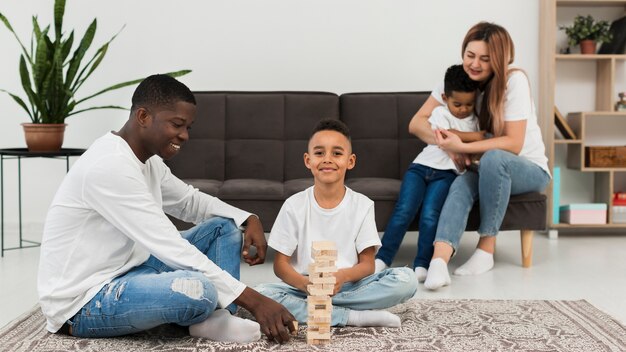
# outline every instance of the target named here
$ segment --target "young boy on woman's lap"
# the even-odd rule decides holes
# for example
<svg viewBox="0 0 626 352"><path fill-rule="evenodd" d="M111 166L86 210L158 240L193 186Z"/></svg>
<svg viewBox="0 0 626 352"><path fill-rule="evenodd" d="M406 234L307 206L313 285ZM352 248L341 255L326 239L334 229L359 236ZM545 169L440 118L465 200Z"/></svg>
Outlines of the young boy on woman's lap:
<svg viewBox="0 0 626 352"><path fill-rule="evenodd" d="M382 247L377 254L375 264L377 273L390 266L409 227L421 207L417 253L413 265L416 277L420 283L425 280L434 249L433 245L439 216L450 187L458 172L455 164L449 156L436 145L430 144L418 155L404 175L399 197L382 239ZM474 113L475 98L478 87L477 83L471 80L461 65L452 65L446 72L444 79L444 93L440 95L445 104L434 109L428 121L434 127L453 131L466 141L482 138L482 133L478 132L478 121Z"/></svg>

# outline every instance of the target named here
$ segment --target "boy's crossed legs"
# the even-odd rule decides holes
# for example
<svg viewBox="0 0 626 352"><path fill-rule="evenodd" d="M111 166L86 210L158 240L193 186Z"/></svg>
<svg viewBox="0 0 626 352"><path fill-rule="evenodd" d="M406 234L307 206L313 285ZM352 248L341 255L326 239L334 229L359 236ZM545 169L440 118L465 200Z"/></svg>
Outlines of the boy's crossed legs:
<svg viewBox="0 0 626 352"><path fill-rule="evenodd" d="M400 327L400 319L395 315L386 311L379 310L404 302L415 294L417 287L417 281L411 269L407 268L392 268L370 275L355 283L345 283L340 292L332 297L333 306L331 321L331 326L375 326ZM308 317L306 293L282 282L280 283L262 284L255 287L258 292L284 305L300 323L306 323Z"/></svg>

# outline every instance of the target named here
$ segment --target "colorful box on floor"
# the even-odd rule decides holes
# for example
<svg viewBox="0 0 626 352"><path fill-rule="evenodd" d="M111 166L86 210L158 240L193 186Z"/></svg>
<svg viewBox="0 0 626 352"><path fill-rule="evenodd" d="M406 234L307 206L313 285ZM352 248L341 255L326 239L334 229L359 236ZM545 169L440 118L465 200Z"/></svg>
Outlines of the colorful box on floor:
<svg viewBox="0 0 626 352"><path fill-rule="evenodd" d="M574 224L607 224L607 204L601 203L586 203L584 204L574 204L564 205L560 207L560 218L563 223Z"/></svg>

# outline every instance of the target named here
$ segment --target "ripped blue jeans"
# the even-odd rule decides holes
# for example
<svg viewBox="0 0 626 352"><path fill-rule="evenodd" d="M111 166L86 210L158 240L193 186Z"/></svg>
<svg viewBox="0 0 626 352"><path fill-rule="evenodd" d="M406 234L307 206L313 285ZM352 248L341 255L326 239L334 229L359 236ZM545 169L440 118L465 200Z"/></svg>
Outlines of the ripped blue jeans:
<svg viewBox="0 0 626 352"><path fill-rule="evenodd" d="M383 309L402 303L413 297L417 288L417 279L412 269L405 267L390 268L368 276L356 282L346 282L338 293L332 297L331 326L346 326L350 310L360 310ZM254 289L286 307L300 323L307 323L308 309L307 294L283 282L257 285Z"/></svg>
<svg viewBox="0 0 626 352"><path fill-rule="evenodd" d="M106 285L73 317L67 323L72 327L72 336L83 337L107 337L125 335L149 329L162 324L171 323L187 326L206 320L217 307L217 292L211 282L200 272L184 270L174 270L151 255L143 264L114 279ZM217 265L239 280L239 275L242 234L231 219L214 217L180 234L195 246ZM231 304L228 308L232 312L236 307Z"/></svg>

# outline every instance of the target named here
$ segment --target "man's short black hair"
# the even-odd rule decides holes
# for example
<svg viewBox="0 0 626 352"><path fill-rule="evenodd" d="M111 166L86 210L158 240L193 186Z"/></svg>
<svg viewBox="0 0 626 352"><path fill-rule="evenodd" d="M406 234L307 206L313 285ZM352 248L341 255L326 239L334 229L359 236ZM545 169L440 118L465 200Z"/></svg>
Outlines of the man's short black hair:
<svg viewBox="0 0 626 352"><path fill-rule="evenodd" d="M148 77L141 82L136 89L132 97L132 103L131 112L141 107L169 107L180 101L190 103L196 105L195 97L188 87L171 76L160 74L156 74Z"/></svg>
<svg viewBox="0 0 626 352"><path fill-rule="evenodd" d="M313 136L314 134L320 131L324 131L329 130L338 132L343 134L350 142L351 138L349 129L346 124L339 120L330 118L326 118L319 121L314 128L310 136L309 141Z"/></svg>
<svg viewBox="0 0 626 352"><path fill-rule="evenodd" d="M444 92L447 97L451 96L453 91L464 92L474 92L478 87L478 82L471 79L464 70L462 65L453 65L448 68L445 74L444 81Z"/></svg>

